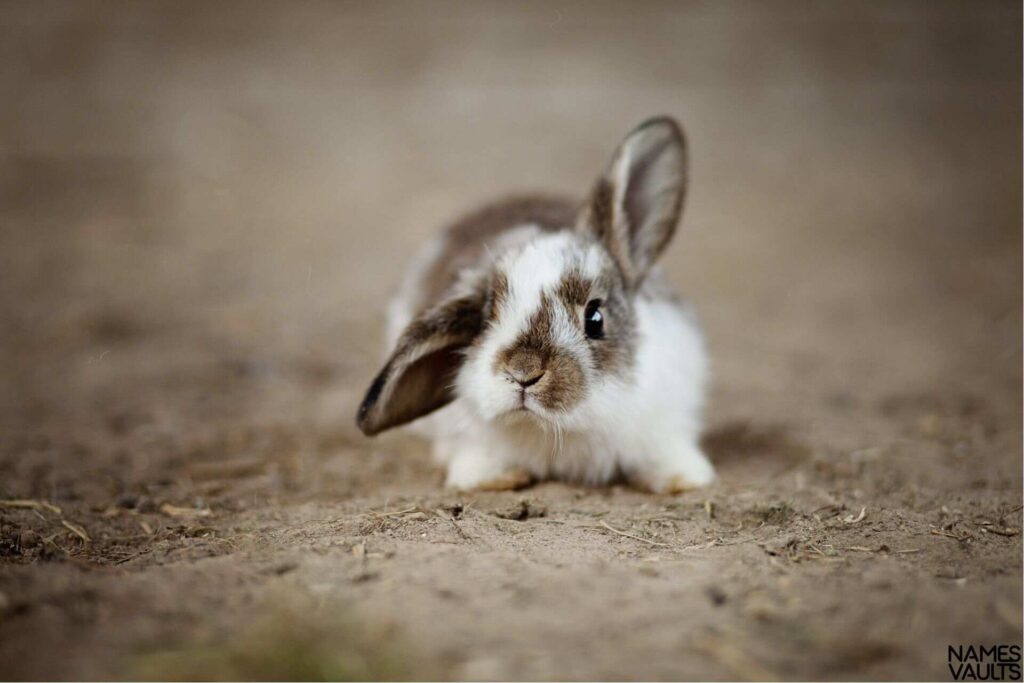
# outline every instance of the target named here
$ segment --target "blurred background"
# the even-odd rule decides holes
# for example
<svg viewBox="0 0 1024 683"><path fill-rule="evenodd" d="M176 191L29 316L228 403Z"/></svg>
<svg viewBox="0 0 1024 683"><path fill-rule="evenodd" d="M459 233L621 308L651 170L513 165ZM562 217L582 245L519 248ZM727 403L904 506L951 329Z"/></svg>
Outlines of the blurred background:
<svg viewBox="0 0 1024 683"><path fill-rule="evenodd" d="M775 363L774 351L798 345L841 377L897 345L914 346L907 363L875 365L879 374L928 372L911 366L935 361L989 373L994 356L1018 349L1020 209L1019 10L1015 3L836 3L527 4L18 2L3 4L2 88L7 105L0 112L5 340L38 346L43 331L59 335L93 314L171 328L185 323L198 333L256 351L281 344L344 364L366 351L351 331L377 314L413 250L461 210L493 195L521 188L583 192L625 130L654 113L670 113L684 123L692 148L693 181L683 229L669 257L671 271L700 306L715 341ZM953 307L990 310L1010 318L997 330L949 320ZM18 372L31 372L15 350L4 349Z"/></svg>
<svg viewBox="0 0 1024 683"><path fill-rule="evenodd" d="M586 4L16 2L3 4L0 126L4 341L45 353L83 322L183 330L259 355L280 347L345 366L377 355L376 338L354 333L375 320L411 253L454 215L494 195L522 188L583 193L625 131L653 113L671 113L685 125L692 149L693 179L681 235L669 255L669 269L699 306L715 345L730 345L727 354L761 355L766 391L803 394L807 383L779 386L771 369L781 351L799 346L815 369L841 382L853 372L925 380L955 368L977 375L996 371L993 359L1019 353L1020 129L1019 7L1009 2L750 3ZM88 368L59 372L20 361L24 348L4 352L16 373L34 373L19 394L48 379L89 384ZM874 362L902 347L913 350L898 363ZM996 316L972 323L953 317L961 311Z"/></svg>
<svg viewBox="0 0 1024 683"><path fill-rule="evenodd" d="M219 529L266 505L326 505L369 497L375 506L412 489L436 496L438 481L421 448L394 437L366 445L352 429L354 407L381 357L382 311L414 251L450 220L480 201L517 189L584 193L624 133L651 114L672 114L684 125L690 142L692 179L681 229L666 258L667 271L698 308L715 364L708 426L720 436L739 425L785 425L817 463L791 491L859 491L863 504L923 513L972 490L960 508L1021 498L1021 5L1016 2L310 2L34 2L0 3L0 497L51 501L92 521L90 548L69 536L64 550L98 564L132 562L151 540L114 543L101 513L124 495L219 511ZM33 570L40 554L14 539L8 605L53 594L64 569ZM254 456L260 476L206 489L180 474L194 463ZM670 675L658 669L504 669L487 659L480 667L441 671L443 675ZM1019 539L1005 538L985 574L1004 576L1000 596L1020 597ZM836 484L836 458L883 447L884 467ZM80 632L30 611L18 631L45 629L63 644ZM242 523L264 550L289 522ZM759 486L761 470L725 465L726 486ZM27 659L11 675L67 674L57 663ZM1 511L9 539L40 522ZM692 670L694 675L750 677L752 671L727 667ZM81 653L71 674L105 670ZM964 616L968 636L987 621L982 611ZM193 543L167 537L161 553ZM124 622L112 620L110 642L124 635ZM980 582L978 600L995 594Z"/></svg>

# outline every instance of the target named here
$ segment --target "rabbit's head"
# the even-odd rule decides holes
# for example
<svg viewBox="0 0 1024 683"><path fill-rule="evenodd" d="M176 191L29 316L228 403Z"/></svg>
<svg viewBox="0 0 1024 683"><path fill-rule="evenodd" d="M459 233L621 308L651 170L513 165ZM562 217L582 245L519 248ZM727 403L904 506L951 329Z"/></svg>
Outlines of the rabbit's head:
<svg viewBox="0 0 1024 683"><path fill-rule="evenodd" d="M537 231L514 246L500 251L495 259L463 271L448 297L418 316L403 332L389 361L369 389L357 417L360 428L368 435L408 422L462 397L482 420L533 420L558 426L579 426L590 401L607 400L609 386L628 383L636 359L637 337L634 301L643 281L675 232L686 187L686 149L682 132L672 118L654 118L642 124L625 138L579 212L575 225L554 233Z"/></svg>

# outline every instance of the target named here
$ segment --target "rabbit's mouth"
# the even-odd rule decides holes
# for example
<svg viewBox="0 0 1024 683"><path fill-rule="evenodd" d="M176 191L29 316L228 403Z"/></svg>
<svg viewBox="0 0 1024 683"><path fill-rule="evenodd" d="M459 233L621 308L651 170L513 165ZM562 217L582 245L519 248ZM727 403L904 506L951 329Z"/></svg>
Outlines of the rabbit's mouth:
<svg viewBox="0 0 1024 683"><path fill-rule="evenodd" d="M547 422L542 410L533 397L528 395L520 398L518 405L512 407L497 416L498 420L509 423L521 424L522 423L528 423Z"/></svg>

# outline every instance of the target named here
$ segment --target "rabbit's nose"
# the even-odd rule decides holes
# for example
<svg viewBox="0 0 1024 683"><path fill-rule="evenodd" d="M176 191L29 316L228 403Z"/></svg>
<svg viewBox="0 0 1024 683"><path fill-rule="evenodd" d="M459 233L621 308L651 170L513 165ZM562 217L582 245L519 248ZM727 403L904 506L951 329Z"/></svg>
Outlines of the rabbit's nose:
<svg viewBox="0 0 1024 683"><path fill-rule="evenodd" d="M509 357L504 368L505 374L508 379L517 383L522 387L527 387L537 383L541 379L545 372L544 362L540 355L529 351L519 350Z"/></svg>
<svg viewBox="0 0 1024 683"><path fill-rule="evenodd" d="M513 380L521 386L525 388L537 383L544 375L544 371L541 370L535 374L529 375L530 374L525 375L520 373L509 373Z"/></svg>

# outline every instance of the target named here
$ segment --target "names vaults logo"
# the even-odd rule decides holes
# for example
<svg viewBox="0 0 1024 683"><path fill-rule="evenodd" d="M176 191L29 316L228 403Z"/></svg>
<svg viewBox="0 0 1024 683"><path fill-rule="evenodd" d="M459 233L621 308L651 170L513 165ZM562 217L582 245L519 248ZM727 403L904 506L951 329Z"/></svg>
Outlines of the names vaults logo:
<svg viewBox="0 0 1024 683"><path fill-rule="evenodd" d="M955 646L949 645L948 650L948 664L951 676L956 681L1021 681L1021 645L997 645L989 646L961 645Z"/></svg>

